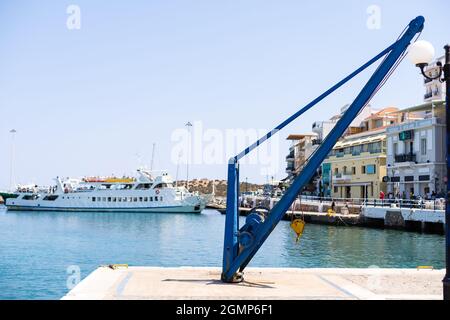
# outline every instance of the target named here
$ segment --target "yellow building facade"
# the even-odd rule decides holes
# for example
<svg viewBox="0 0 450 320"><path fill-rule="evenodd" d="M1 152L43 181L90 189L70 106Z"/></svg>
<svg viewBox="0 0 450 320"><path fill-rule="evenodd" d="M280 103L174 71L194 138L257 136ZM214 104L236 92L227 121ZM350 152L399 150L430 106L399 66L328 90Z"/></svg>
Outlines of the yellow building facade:
<svg viewBox="0 0 450 320"><path fill-rule="evenodd" d="M386 195L387 184L383 180L387 176L386 165L386 139L385 128L348 136L337 143L328 157L323 163L330 165L329 175L330 187L330 195L334 198L358 198L363 199L378 198L382 190Z"/></svg>

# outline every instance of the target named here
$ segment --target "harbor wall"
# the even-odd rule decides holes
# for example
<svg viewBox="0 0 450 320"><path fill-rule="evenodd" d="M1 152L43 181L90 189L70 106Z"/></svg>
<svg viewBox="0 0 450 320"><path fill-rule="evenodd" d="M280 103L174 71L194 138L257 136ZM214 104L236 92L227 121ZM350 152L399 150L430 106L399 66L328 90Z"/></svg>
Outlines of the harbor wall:
<svg viewBox="0 0 450 320"><path fill-rule="evenodd" d="M361 219L361 223L364 225L382 225L387 228L402 229L414 231L437 233L444 234L445 220L445 210L416 209L410 208L387 208L366 206L362 208Z"/></svg>
<svg viewBox="0 0 450 320"><path fill-rule="evenodd" d="M424 205L423 208L399 207L385 203L381 205L376 203L369 202L369 204L359 205L343 202L335 202L335 209L333 214L328 214L328 211L331 207L331 203L326 201L313 201L305 200L301 201L297 200L293 204L290 210L284 215L283 220L289 221L293 218L302 218L308 223L342 226L357 226L361 227L393 229L418 232L444 234L445 220L445 211L436 206L428 206ZM277 203L278 199L271 199L265 198L251 197L246 199L241 199L239 211L240 215L245 216L249 214L253 207L262 207L270 209ZM222 205L217 207L209 206L209 208L218 210L224 215L227 209Z"/></svg>

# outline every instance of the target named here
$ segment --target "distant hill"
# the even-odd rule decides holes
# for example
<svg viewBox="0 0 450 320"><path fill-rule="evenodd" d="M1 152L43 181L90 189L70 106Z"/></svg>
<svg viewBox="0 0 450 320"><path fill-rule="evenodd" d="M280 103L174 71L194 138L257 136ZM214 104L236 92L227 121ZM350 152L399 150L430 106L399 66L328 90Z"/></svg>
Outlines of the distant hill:
<svg viewBox="0 0 450 320"><path fill-rule="evenodd" d="M215 185L215 192L216 196L225 197L227 188L227 180L220 180L198 179L194 179L189 181L189 191L193 191L193 192L197 191L201 194L211 194L213 190L213 180ZM255 184L243 182L240 182L240 188L241 192L250 191L256 191L259 189L263 189L262 185ZM186 180L178 180L178 186L186 186Z"/></svg>

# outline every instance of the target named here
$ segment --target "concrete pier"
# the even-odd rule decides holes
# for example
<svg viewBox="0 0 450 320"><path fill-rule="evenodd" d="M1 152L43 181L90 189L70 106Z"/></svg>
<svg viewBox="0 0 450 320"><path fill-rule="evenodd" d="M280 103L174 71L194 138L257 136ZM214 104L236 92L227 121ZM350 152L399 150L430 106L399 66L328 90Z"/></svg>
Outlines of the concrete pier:
<svg viewBox="0 0 450 320"><path fill-rule="evenodd" d="M302 299L376 300L393 299L442 299L442 280L444 276L444 270L418 269L328 269L252 268L246 269L243 282L236 284L227 284L220 281L221 270L217 268L183 267L177 268L143 267L121 267L114 269L107 267L100 267L83 280L62 299L68 300L89 299L157 299L161 300L170 299L217 299L221 300L230 299L269 299L273 300Z"/></svg>

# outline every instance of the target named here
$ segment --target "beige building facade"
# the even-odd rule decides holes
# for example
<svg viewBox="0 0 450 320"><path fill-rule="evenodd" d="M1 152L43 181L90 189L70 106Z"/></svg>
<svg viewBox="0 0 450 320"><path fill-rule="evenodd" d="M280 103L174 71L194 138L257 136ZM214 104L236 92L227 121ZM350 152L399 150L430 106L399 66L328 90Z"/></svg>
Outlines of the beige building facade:
<svg viewBox="0 0 450 320"><path fill-rule="evenodd" d="M386 174L386 136L384 128L370 132L366 132L349 136L338 142L329 156L323 163L330 165L329 175L331 188L330 193L331 197L336 198L359 198L363 199L374 198L378 198L382 190L386 194L386 182L383 181Z"/></svg>

